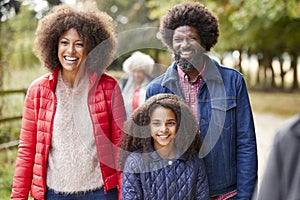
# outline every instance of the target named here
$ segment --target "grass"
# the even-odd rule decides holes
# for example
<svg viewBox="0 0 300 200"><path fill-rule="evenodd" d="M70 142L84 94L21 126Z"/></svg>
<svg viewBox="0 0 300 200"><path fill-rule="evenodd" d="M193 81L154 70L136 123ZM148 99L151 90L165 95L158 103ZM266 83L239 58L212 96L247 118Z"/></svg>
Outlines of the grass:
<svg viewBox="0 0 300 200"><path fill-rule="evenodd" d="M1 191L0 195L0 199L9 199L11 191L12 181L13 177L15 160L17 153L17 148L14 148L10 149L2 150L0 153L0 191Z"/></svg>
<svg viewBox="0 0 300 200"><path fill-rule="evenodd" d="M0 199L2 200L10 199L11 190L16 158L17 154L17 147L6 149L0 151ZM37 66L30 69L17 69L9 71L7 69L3 80L5 90L27 88L34 79L47 72L45 69ZM22 114L22 111L24 98L24 94L15 94L7 96L1 97L2 108L2 112L5 117L10 117ZM9 125L6 121L6 123L0 125L0 141L5 142L18 138L18 136L21 124L20 122L13 122Z"/></svg>
<svg viewBox="0 0 300 200"><path fill-rule="evenodd" d="M250 91L249 94L252 107L252 108L254 112L263 113L270 113L283 117L290 117L296 114L300 114L300 92L289 93L279 92L264 92Z"/></svg>

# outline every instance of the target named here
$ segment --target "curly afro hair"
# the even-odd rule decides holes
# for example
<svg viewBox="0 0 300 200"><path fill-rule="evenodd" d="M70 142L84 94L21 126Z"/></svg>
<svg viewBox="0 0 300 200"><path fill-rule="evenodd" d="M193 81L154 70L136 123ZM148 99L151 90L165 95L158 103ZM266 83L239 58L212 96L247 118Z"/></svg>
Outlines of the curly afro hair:
<svg viewBox="0 0 300 200"><path fill-rule="evenodd" d="M39 21L35 34L35 38L33 50L44 66L50 71L52 71L61 66L58 56L58 41L60 36L66 31L72 28L76 29L79 35L87 44L88 52L89 54L86 61L86 65L89 71L96 72L102 71L111 63L115 49L115 45L114 30L112 24L112 18L105 13L98 10L95 5L86 5L81 9L72 7L68 5L62 4L53 8L53 11L49 13Z"/></svg>
<svg viewBox="0 0 300 200"><path fill-rule="evenodd" d="M199 131L198 124L192 112L188 106L181 99L175 95L171 94L158 94L148 99L148 100L132 113L131 118L127 120L124 124L123 131L121 139L119 143L120 151L120 155L119 166L123 169L126 159L131 152L138 150L142 150L142 153L146 153L150 152L153 148L153 140L151 136L150 129L150 125L151 115L154 110L158 107L162 106L162 107L171 109L175 114L177 123L175 140L174 140L176 148L180 150L183 153L182 156L189 159L196 154L198 155L201 145L201 141Z"/></svg>
<svg viewBox="0 0 300 200"><path fill-rule="evenodd" d="M186 26L184 25L195 27L200 37L201 45L207 50L205 51L210 51L211 49L217 42L219 34L218 22L218 18L202 4L197 2L186 2L184 3L178 4L171 8L166 15L161 18L160 28L160 32L162 36L162 41L169 49L173 50L173 34L175 29L181 26Z"/></svg>

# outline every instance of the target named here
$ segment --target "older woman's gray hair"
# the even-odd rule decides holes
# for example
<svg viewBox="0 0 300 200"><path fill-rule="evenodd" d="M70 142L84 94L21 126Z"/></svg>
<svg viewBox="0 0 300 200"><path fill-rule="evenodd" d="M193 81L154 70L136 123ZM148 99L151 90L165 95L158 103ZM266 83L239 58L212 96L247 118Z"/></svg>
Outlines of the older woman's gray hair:
<svg viewBox="0 0 300 200"><path fill-rule="evenodd" d="M127 74L131 74L133 70L142 70L148 75L150 75L152 73L155 61L154 63L154 61L150 56L139 51L135 51L137 52L132 53L132 55L124 61L123 66L123 71L127 73Z"/></svg>

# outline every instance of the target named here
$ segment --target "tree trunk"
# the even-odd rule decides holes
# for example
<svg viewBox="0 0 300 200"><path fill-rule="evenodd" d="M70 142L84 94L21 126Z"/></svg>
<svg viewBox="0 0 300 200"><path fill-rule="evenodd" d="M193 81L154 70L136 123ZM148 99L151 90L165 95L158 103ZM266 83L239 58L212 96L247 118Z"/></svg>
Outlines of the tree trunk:
<svg viewBox="0 0 300 200"><path fill-rule="evenodd" d="M293 53L292 52L291 58L292 56L291 65L291 66L293 70L293 81L292 90L297 90L299 89L298 78L298 69L297 67L298 61L297 57L298 58L297 54Z"/></svg>
<svg viewBox="0 0 300 200"><path fill-rule="evenodd" d="M265 54L262 60L262 64L264 72L263 88L265 89L269 89L273 87L273 83L274 73L272 69L273 69L272 66L272 58L271 56L266 54L266 56ZM269 79L268 76L268 72L267 74L268 69L271 69L272 73L271 82L271 84L269 84L268 79Z"/></svg>
<svg viewBox="0 0 300 200"><path fill-rule="evenodd" d="M260 78L260 67L261 69L260 60L259 62L258 60L259 64L258 66L259 66L257 70L256 79L256 85L259 85L261 81Z"/></svg>
<svg viewBox="0 0 300 200"><path fill-rule="evenodd" d="M270 60L269 67L271 71L271 86L272 88L276 88L275 78L275 74L274 69L272 65L272 60Z"/></svg>
<svg viewBox="0 0 300 200"><path fill-rule="evenodd" d="M280 57L279 60L280 67L280 71L281 83L280 87L283 91L285 84L285 79L284 78L286 73L283 68L283 61L284 61L282 57Z"/></svg>

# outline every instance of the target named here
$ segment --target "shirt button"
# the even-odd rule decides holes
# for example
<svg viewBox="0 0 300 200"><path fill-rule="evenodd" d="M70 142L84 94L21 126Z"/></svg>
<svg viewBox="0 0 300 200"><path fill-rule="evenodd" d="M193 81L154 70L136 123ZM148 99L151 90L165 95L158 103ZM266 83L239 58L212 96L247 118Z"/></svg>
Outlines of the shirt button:
<svg viewBox="0 0 300 200"><path fill-rule="evenodd" d="M204 117L203 119L202 117L201 122L204 123L205 121Z"/></svg>
<svg viewBox="0 0 300 200"><path fill-rule="evenodd" d="M176 186L176 182L173 181L171 184L171 186L175 187Z"/></svg>
<svg viewBox="0 0 300 200"><path fill-rule="evenodd" d="M167 162L169 163L167 164L172 165L173 162L171 160Z"/></svg>

